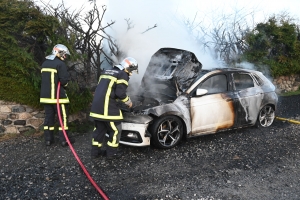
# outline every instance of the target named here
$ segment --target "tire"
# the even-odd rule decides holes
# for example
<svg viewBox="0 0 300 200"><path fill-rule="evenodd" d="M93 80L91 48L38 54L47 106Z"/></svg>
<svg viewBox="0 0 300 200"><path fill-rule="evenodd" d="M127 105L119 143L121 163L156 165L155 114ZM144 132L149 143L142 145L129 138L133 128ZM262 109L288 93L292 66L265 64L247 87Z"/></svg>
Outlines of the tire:
<svg viewBox="0 0 300 200"><path fill-rule="evenodd" d="M274 108L270 105L267 105L265 106L260 110L257 121L257 126L260 127L267 127L271 126L275 118L275 112Z"/></svg>
<svg viewBox="0 0 300 200"><path fill-rule="evenodd" d="M173 116L164 116L164 117L156 119L149 129L150 133L152 134L151 141L151 142L155 147L163 149L168 149L172 148L178 144L181 140L183 135L183 126L181 121L179 117Z"/></svg>

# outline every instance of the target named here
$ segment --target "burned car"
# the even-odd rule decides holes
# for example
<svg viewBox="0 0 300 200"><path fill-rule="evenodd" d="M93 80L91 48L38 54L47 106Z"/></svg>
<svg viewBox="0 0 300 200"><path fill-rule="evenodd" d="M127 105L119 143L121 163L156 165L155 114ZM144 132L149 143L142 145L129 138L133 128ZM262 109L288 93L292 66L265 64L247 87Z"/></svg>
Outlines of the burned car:
<svg viewBox="0 0 300 200"><path fill-rule="evenodd" d="M139 90L136 94L131 96L135 105L133 109L129 109L123 108L124 121L122 123L122 130L120 142L122 144L134 146L144 146L153 145L159 148L171 148L177 145L184 137L188 138L207 134L211 134L226 130L252 126L269 127L274 121L278 98L275 92L275 86L259 71L234 68L218 68L207 70L202 69L202 65L193 53L185 50L170 48L162 48L152 56L141 83Z"/></svg>

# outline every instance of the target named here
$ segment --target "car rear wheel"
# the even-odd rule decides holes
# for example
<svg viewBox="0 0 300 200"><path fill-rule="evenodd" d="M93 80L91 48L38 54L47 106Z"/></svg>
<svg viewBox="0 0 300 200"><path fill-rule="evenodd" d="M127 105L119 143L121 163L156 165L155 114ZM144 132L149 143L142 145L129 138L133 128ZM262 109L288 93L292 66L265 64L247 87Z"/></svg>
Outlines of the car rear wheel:
<svg viewBox="0 0 300 200"><path fill-rule="evenodd" d="M273 122L275 118L275 112L274 108L270 105L267 105L265 106L260 110L258 118L258 125L262 127L269 127Z"/></svg>
<svg viewBox="0 0 300 200"><path fill-rule="evenodd" d="M173 147L177 145L181 140L183 135L183 128L181 120L178 117L174 116L164 116L164 117L156 119L149 129L152 135L151 140L152 144L158 148L168 149Z"/></svg>

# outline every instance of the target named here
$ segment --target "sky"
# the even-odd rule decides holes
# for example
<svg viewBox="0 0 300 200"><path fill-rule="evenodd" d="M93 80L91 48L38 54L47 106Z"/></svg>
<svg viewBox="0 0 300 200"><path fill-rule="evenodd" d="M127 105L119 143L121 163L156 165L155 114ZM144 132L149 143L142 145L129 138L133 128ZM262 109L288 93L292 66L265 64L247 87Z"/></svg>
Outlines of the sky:
<svg viewBox="0 0 300 200"><path fill-rule="evenodd" d="M203 68L222 67L222 63L214 58L209 51L203 51L196 42L183 24L183 22L188 20L196 25L207 28L218 26L220 16L235 16L233 15L246 16L249 20L248 24L254 24L262 21L272 14L278 14L282 12L287 12L292 17L296 19L300 18L300 12L297 10L300 6L300 0L287 0L283 1L269 0L253 0L249 1L229 0L211 0L207 1L199 0L96 0L99 9L103 5L107 5L107 11L104 17L107 22L112 21L116 22L109 31L119 42L121 49L126 52L127 56L133 57L138 61L140 74L138 80L144 72L152 55L161 48L168 47L183 49L194 52L200 62L203 64ZM82 1L64 0L65 5L71 9L77 10L83 6L87 11L91 4L86 0ZM55 7L63 1L60 0L49 0L49 4ZM130 19L134 27L128 31L125 19ZM146 30L156 25L158 26L142 34Z"/></svg>

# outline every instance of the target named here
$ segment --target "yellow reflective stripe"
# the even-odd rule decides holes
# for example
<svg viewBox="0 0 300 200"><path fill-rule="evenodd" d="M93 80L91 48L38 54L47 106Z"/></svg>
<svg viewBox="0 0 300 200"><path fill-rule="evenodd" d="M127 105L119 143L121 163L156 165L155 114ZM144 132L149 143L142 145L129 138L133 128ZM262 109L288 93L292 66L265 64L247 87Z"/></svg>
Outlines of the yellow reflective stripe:
<svg viewBox="0 0 300 200"><path fill-rule="evenodd" d="M92 145L95 146L102 147L102 144L96 141L95 142L93 137L92 141Z"/></svg>
<svg viewBox="0 0 300 200"><path fill-rule="evenodd" d="M64 127L67 128L68 128L67 125L67 118L66 109L64 104L61 104L62 111L63 113L63 117Z"/></svg>
<svg viewBox="0 0 300 200"><path fill-rule="evenodd" d="M69 130L67 129L69 128L64 126L64 130ZM63 130L62 127L59 127L59 130Z"/></svg>
<svg viewBox="0 0 300 200"><path fill-rule="evenodd" d="M107 144L109 146L114 147L118 147L119 144L117 142L118 129L116 127L114 123L115 122L110 122L110 126L111 126L114 132L113 139L112 137L112 142L108 141Z"/></svg>
<svg viewBox="0 0 300 200"><path fill-rule="evenodd" d="M116 82L117 80L117 78L109 75L101 75L99 80L102 78L114 80L112 81Z"/></svg>
<svg viewBox="0 0 300 200"><path fill-rule="evenodd" d="M56 69L48 68L43 68L42 70L41 68L41 73L44 72L52 72L57 73L57 70Z"/></svg>
<svg viewBox="0 0 300 200"><path fill-rule="evenodd" d="M57 70L56 69L48 68L43 68L42 70L41 68L41 73L44 72L51 72L50 78L51 80L50 79L51 87L51 98L54 99L55 97L55 73L57 73Z"/></svg>
<svg viewBox="0 0 300 200"><path fill-rule="evenodd" d="M63 126L65 130L68 130L67 122L67 118L66 109L64 104L61 104L62 115L63 119L62 118L63 124ZM62 130L62 127L59 127L59 130Z"/></svg>
<svg viewBox="0 0 300 200"><path fill-rule="evenodd" d="M120 101L124 102L127 102L129 100L129 96L128 96Z"/></svg>
<svg viewBox="0 0 300 200"><path fill-rule="evenodd" d="M91 117L103 119L123 119L122 113L120 110L120 115L118 116L110 116L104 115L93 113L91 111L90 115Z"/></svg>
<svg viewBox="0 0 300 200"><path fill-rule="evenodd" d="M121 84L122 83L128 86L128 81L127 81L123 79L119 79L121 80L117 80L117 84Z"/></svg>
<svg viewBox="0 0 300 200"><path fill-rule="evenodd" d="M111 93L112 87L114 83L115 82L111 79L110 83L109 84L105 98L104 107L104 115L106 115L107 117L108 113L109 99Z"/></svg>
<svg viewBox="0 0 300 200"><path fill-rule="evenodd" d="M53 104L57 103L57 100L56 99L44 98L40 98L40 103L48 103ZM64 103L69 103L69 99L67 98L63 98L65 99L59 99L59 103L63 104Z"/></svg>
<svg viewBox="0 0 300 200"><path fill-rule="evenodd" d="M44 130L54 130L54 127L44 126Z"/></svg>
<svg viewBox="0 0 300 200"><path fill-rule="evenodd" d="M51 98L54 99L55 97L55 85L54 76L54 72L52 72L51 75Z"/></svg>

